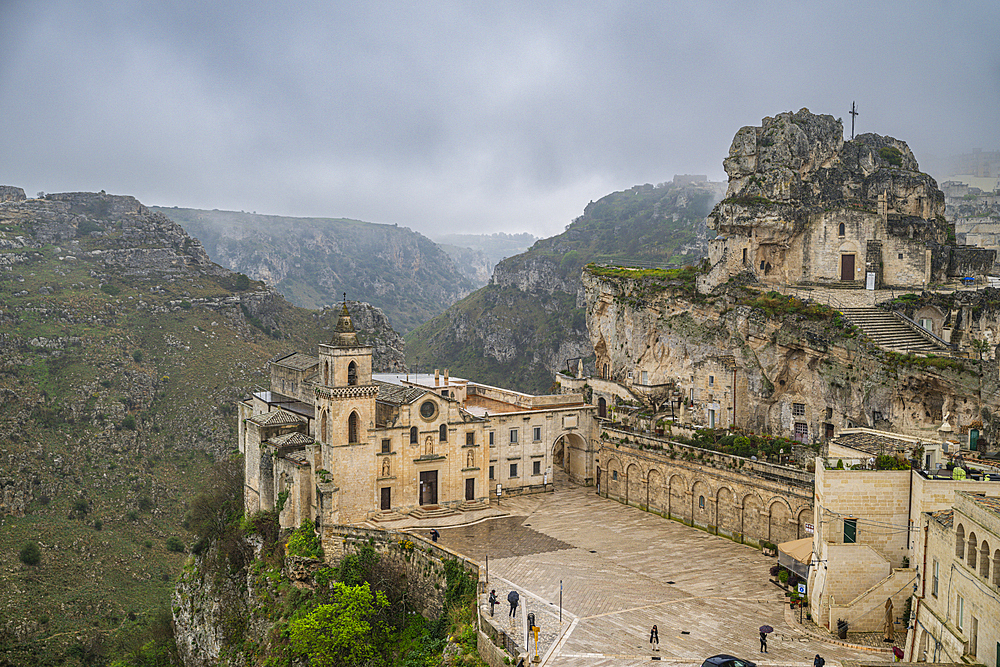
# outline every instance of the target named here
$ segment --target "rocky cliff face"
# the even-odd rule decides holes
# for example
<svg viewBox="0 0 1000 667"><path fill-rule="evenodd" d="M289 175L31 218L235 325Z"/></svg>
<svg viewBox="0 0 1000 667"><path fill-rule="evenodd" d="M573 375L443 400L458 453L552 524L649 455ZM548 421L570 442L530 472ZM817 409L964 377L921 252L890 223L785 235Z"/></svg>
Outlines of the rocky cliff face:
<svg viewBox="0 0 1000 667"><path fill-rule="evenodd" d="M752 226L758 234L789 237L800 231L810 215L835 206L851 205L873 211L877 210L879 196L885 194L889 209L897 215L924 220L928 239L946 242L947 228L943 223L944 197L933 178L919 171L917 162L906 143L897 139L866 133L845 143L841 122L828 115L815 115L803 109L795 113L787 112L763 119L760 127L746 126L737 132L724 164L729 180L726 197L709 216L709 225L721 234L745 231Z"/></svg>
<svg viewBox="0 0 1000 667"><path fill-rule="evenodd" d="M349 298L371 303L384 311L396 329L406 332L443 311L447 306L471 292L477 286L459 268L451 257L429 239L406 228L344 219L292 218L225 211L209 211L193 209L159 208L160 212L181 224L191 235L201 239L213 260L224 266L274 286L290 301L302 307L319 309L339 303L346 291Z"/></svg>
<svg viewBox="0 0 1000 667"><path fill-rule="evenodd" d="M408 362L426 368L449 367L454 375L531 392L545 392L551 388L553 372L566 370L568 361L583 358L591 369L593 353L587 334L580 270L590 261L672 265L677 266L702 259L705 243L705 216L721 193L718 184L705 182L681 185L668 184L637 186L590 203L582 216L573 222L563 234L536 242L530 250L497 263L490 284L449 308L446 312L407 336Z"/></svg>
<svg viewBox="0 0 1000 667"><path fill-rule="evenodd" d="M707 425L706 409L715 402L724 417L733 401L731 377L735 377L736 424L756 432L792 437L795 421L806 422L811 439L821 438L827 423L835 428L872 427L938 440L937 429L948 412L957 431L978 419L984 407L991 413L997 411L997 363L966 360L919 360L881 351L860 338L835 314L818 309L812 312L793 303L754 295L731 286L709 299L689 299L642 278L606 277L585 272L583 278L586 294L588 328L600 368L607 362L610 377L624 383L628 372L637 378L645 370L650 385L674 382L686 399L694 388L695 406L684 414L696 423ZM805 405L803 415L793 416L793 404Z"/></svg>

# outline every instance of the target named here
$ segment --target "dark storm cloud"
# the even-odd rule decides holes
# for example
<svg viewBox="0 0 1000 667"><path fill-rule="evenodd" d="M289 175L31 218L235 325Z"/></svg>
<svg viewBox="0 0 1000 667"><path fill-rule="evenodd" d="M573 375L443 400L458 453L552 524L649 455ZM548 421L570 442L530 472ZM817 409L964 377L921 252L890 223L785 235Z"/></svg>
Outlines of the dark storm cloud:
<svg viewBox="0 0 1000 667"><path fill-rule="evenodd" d="M768 115L803 107L847 119L852 99L859 104L858 131L888 134L909 142L920 161L979 148L1000 149L996 109L1000 99L998 3L732 3L357 3L21 2L0 3L0 107L4 120L0 181L34 191L95 190L133 194L149 204L241 209L280 214L345 216L433 230L557 232L591 200L633 184L668 180L676 173L705 173L722 180L721 164L735 131Z"/></svg>

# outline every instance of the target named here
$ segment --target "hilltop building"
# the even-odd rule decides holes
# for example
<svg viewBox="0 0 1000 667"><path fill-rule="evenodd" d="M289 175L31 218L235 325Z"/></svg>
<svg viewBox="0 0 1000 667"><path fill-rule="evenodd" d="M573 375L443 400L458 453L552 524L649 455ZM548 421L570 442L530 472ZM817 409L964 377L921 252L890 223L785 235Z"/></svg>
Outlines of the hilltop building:
<svg viewBox="0 0 1000 667"><path fill-rule="evenodd" d="M397 519L405 513L420 517L484 508L499 485L505 494L551 490L554 468L561 468L575 481L588 484L593 476L593 411L580 394L528 395L442 374L372 374L372 348L360 343L345 305L330 343L319 345L317 357L297 352L272 360L270 390L257 392L239 404L239 449L245 458L245 506L248 513L279 508L282 527L296 526L308 517L320 527Z"/></svg>
<svg viewBox="0 0 1000 667"><path fill-rule="evenodd" d="M719 234L709 245L710 273L699 278L699 291L708 292L737 274L748 273L763 284L836 284L876 289L886 286L924 286L950 278L986 274L993 266L997 251L955 245L954 234L944 220L945 198L931 177L921 172L906 142L869 133L844 142L841 122L828 115L815 115L804 109L763 119L761 127L747 126L737 132L724 165L730 180L726 196L709 217L709 227Z"/></svg>

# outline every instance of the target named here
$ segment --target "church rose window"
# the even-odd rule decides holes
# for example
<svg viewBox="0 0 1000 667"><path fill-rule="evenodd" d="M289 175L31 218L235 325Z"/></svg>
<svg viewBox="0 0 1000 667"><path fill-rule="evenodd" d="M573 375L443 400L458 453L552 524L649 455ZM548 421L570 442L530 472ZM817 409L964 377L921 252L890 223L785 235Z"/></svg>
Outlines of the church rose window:
<svg viewBox="0 0 1000 667"><path fill-rule="evenodd" d="M420 413L423 418L429 419L433 417L436 411L436 405L431 401L425 401L420 407Z"/></svg>

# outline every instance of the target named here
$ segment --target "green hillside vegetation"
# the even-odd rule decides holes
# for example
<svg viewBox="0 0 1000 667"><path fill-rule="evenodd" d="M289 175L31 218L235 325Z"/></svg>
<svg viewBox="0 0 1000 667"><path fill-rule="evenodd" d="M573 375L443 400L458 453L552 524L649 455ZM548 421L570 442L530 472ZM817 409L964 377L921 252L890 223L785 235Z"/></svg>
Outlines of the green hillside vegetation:
<svg viewBox="0 0 1000 667"><path fill-rule="evenodd" d="M567 358L592 357L582 305L577 308L581 271L589 262L679 269L702 259L706 217L721 196L720 190L708 184L680 187L669 184L635 186L588 204L582 216L573 221L561 235L537 241L528 251L505 260L497 266L492 283L451 306L446 312L406 335L408 364L424 368L449 367L453 375L531 392L545 392L551 388L553 371L564 369Z"/></svg>
<svg viewBox="0 0 1000 667"><path fill-rule="evenodd" d="M340 302L345 291L351 300L365 301L384 310L396 331L408 331L443 311L447 306L475 289L476 283L462 273L450 256L429 239L407 228L340 218L296 218L229 211L176 208L155 208L201 241L212 260L231 269L271 283L294 304L307 308L320 308Z"/></svg>
<svg viewBox="0 0 1000 667"><path fill-rule="evenodd" d="M0 396L4 408L0 421L0 649L8 665L101 665L161 631L174 581L196 539L185 518L212 462L231 453L236 441L235 403L265 381L266 361L284 350L309 349L330 336L337 311L311 312L293 306L248 278L203 263L198 245L165 219L146 213L117 213L115 199L92 194L66 209L43 201L0 206ZM134 264L163 252L177 258L166 270ZM133 252L122 267L107 263L112 253Z"/></svg>

